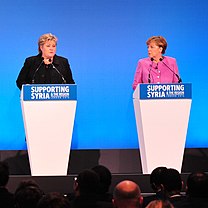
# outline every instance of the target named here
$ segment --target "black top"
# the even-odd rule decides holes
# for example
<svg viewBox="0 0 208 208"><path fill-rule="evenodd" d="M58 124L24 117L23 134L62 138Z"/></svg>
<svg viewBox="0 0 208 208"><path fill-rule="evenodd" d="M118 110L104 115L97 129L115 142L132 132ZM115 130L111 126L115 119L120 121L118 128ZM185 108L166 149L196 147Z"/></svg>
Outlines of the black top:
<svg viewBox="0 0 208 208"><path fill-rule="evenodd" d="M14 196L13 194L9 192L6 188L2 187L0 187L0 207L5 208L13 208L15 207Z"/></svg>
<svg viewBox="0 0 208 208"><path fill-rule="evenodd" d="M112 202L102 201L98 200L96 196L97 195L88 195L84 196L80 196L76 197L71 201L70 200L70 204L71 208L113 208L113 206Z"/></svg>
<svg viewBox="0 0 208 208"><path fill-rule="evenodd" d="M53 63L48 65L44 64L41 54L36 55L38 56L34 56L26 58L24 65L21 70L16 81L16 83L19 89L21 89L22 85L25 84L62 84L64 83L69 84L73 84L75 83L73 79L72 74L69 63L67 59L63 57L55 55L53 59Z"/></svg>
<svg viewBox="0 0 208 208"><path fill-rule="evenodd" d="M207 208L208 206L208 198L206 197L201 197L203 198L197 197L186 197L185 199L174 203L174 207L177 208Z"/></svg>

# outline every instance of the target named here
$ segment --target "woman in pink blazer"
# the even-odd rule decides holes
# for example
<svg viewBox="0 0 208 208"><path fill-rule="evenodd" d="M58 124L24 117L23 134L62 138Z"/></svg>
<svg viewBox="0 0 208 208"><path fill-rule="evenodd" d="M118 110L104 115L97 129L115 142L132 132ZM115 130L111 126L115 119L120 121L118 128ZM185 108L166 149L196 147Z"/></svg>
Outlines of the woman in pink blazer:
<svg viewBox="0 0 208 208"><path fill-rule="evenodd" d="M167 43L164 37L160 36L153 36L148 39L146 43L148 48L148 58L139 59L134 78L133 87L134 91L135 90L138 84L141 83L178 83L182 82L182 81L179 75L178 67L176 61L176 59L171 57L165 56L162 55L166 53L165 52L167 47Z"/></svg>

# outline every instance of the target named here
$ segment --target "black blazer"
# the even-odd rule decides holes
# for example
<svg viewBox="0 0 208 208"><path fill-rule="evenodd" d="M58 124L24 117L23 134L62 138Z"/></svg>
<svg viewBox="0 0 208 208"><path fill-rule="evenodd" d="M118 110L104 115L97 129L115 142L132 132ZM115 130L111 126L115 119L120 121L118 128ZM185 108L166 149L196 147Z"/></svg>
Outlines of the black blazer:
<svg viewBox="0 0 208 208"><path fill-rule="evenodd" d="M50 83L46 83L45 80L44 67L43 60L41 54L36 55L38 56L34 56L26 58L24 65L21 70L16 81L16 83L19 89L21 89L23 84L32 84L32 80L34 80L34 84L60 84L64 83L62 79L66 80L67 85L68 84L73 84L75 83L73 79L72 74L69 63L67 59L63 57L55 55L53 58L53 63L52 63L55 67L50 66Z"/></svg>

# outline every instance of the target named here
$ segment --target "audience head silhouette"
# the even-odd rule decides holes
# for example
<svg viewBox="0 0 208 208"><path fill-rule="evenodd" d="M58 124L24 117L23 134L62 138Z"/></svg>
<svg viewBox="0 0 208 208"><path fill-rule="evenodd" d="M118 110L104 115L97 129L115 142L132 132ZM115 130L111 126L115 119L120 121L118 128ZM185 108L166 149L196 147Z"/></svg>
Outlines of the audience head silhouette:
<svg viewBox="0 0 208 208"><path fill-rule="evenodd" d="M156 168L151 172L150 177L150 182L152 189L156 192L161 191L163 189L163 185L165 172L167 169L166 167L158 167Z"/></svg>
<svg viewBox="0 0 208 208"><path fill-rule="evenodd" d="M70 204L68 200L60 193L56 192L50 192L52 193L48 193L40 199L38 203L37 208L70 208Z"/></svg>
<svg viewBox="0 0 208 208"><path fill-rule="evenodd" d="M135 182L129 180L125 180L119 183L118 183L114 189L113 196L113 204L118 208L139 208L142 206L143 197L141 195L141 191L139 187Z"/></svg>
<svg viewBox="0 0 208 208"><path fill-rule="evenodd" d="M182 188L183 183L181 179L180 173L175 169L171 168L170 168L165 171L165 172L163 184L164 185L164 189L168 197L169 197L176 194L180 194L180 192Z"/></svg>
<svg viewBox="0 0 208 208"><path fill-rule="evenodd" d="M15 199L16 207L19 208L28 208L28 207L32 208L36 208L36 206L38 202L43 195L43 191L41 190L39 186L35 181L30 180L28 181L24 181L20 182L20 183L16 190L14 196L15 194Z"/></svg>
<svg viewBox="0 0 208 208"><path fill-rule="evenodd" d="M92 170L96 172L99 175L100 183L98 192L102 194L103 193L105 193L109 191L109 188L111 184L112 178L112 176L110 170L106 167L102 165L98 165L92 168Z"/></svg>
<svg viewBox="0 0 208 208"><path fill-rule="evenodd" d="M0 187L3 187L1 186L5 187L7 185L9 178L9 168L7 163L6 162L2 162L1 160L0 165Z"/></svg>
<svg viewBox="0 0 208 208"><path fill-rule="evenodd" d="M189 175L187 181L187 191L186 191L188 196L193 197L208 197L208 175L206 173L202 172L196 172Z"/></svg>
<svg viewBox="0 0 208 208"><path fill-rule="evenodd" d="M90 170L86 169L78 174L77 178L75 180L74 186L75 194L78 195L86 195L98 193L97 192L99 184L99 176L92 170Z"/></svg>
<svg viewBox="0 0 208 208"><path fill-rule="evenodd" d="M143 207L146 207L149 203L150 202L154 200L164 199L165 197L164 191L164 187L163 182L164 184L164 178L165 172L167 169L166 167L160 166L159 166L152 171L150 175L150 184L152 188L152 190L156 193L144 197L143 203Z"/></svg>
<svg viewBox="0 0 208 208"><path fill-rule="evenodd" d="M7 184L9 180L9 167L7 163L5 162L0 161L0 207L5 208L10 208L14 207L14 197L13 193L9 192L7 188Z"/></svg>

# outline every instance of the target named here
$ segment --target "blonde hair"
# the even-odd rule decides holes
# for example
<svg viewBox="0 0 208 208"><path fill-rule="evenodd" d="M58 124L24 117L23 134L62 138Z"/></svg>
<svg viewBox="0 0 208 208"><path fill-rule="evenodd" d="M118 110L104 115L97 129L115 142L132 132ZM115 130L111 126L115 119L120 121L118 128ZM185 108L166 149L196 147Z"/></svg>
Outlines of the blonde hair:
<svg viewBox="0 0 208 208"><path fill-rule="evenodd" d="M56 36L50 33L46 33L48 34L44 34L41 36L40 37L38 41L38 50L40 54L41 51L40 46L44 45L47 41L54 41L57 46L57 42L58 40Z"/></svg>
<svg viewBox="0 0 208 208"><path fill-rule="evenodd" d="M166 201L160 200L153 200L155 201L151 201L146 207L147 208L174 208L174 207L169 201L165 200Z"/></svg>
<svg viewBox="0 0 208 208"><path fill-rule="evenodd" d="M165 53L167 46L167 42L165 38L161 36L153 36L149 38L146 42L147 46L152 42L154 42L157 46L162 47L163 51L162 49L162 54L166 54Z"/></svg>

